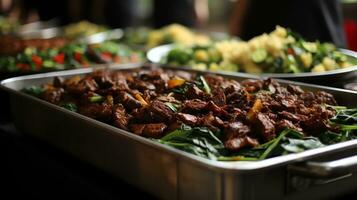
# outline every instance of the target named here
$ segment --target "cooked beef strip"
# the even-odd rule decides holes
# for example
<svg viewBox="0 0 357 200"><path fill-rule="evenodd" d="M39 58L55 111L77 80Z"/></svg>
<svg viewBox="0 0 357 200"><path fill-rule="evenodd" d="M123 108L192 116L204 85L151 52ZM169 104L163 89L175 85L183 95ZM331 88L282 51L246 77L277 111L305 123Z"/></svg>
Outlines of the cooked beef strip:
<svg viewBox="0 0 357 200"><path fill-rule="evenodd" d="M251 138L247 135L250 133L251 129L247 126L240 122L232 122L234 123L229 123L225 125L224 132L225 133L224 144L227 149L231 151L236 151L244 147L251 146L249 147L254 147L258 145L260 143L255 139Z"/></svg>
<svg viewBox="0 0 357 200"><path fill-rule="evenodd" d="M123 104L126 109L131 110L133 109L142 107L142 104L137 100L130 94L124 91L120 91L117 96L116 101L117 101Z"/></svg>
<svg viewBox="0 0 357 200"><path fill-rule="evenodd" d="M53 82L53 86L56 87L62 87L63 82L64 82L62 77L60 77L56 76L55 78L54 76Z"/></svg>
<svg viewBox="0 0 357 200"><path fill-rule="evenodd" d="M131 116L127 114L122 104L116 104L113 108L112 115L113 113L113 122L116 127L126 130L128 129L128 126Z"/></svg>
<svg viewBox="0 0 357 200"><path fill-rule="evenodd" d="M176 119L184 123L185 124L192 126L197 126L198 121L198 117L195 116L190 114L182 113L177 113L176 115Z"/></svg>
<svg viewBox="0 0 357 200"><path fill-rule="evenodd" d="M268 115L263 113L257 113L254 118L253 122L253 126L255 127L256 132L264 141L268 141L274 138L276 133L275 132L275 123L274 121L270 119Z"/></svg>
<svg viewBox="0 0 357 200"><path fill-rule="evenodd" d="M185 112L190 113L199 112L203 110L207 105L208 103L199 99L194 99L192 100L188 100L184 101L183 105L182 106L182 111Z"/></svg>
<svg viewBox="0 0 357 200"><path fill-rule="evenodd" d="M66 91L62 88L53 88L45 90L43 94L42 93L42 98L47 101L55 104L58 104L61 100L62 94Z"/></svg>
<svg viewBox="0 0 357 200"><path fill-rule="evenodd" d="M111 105L105 103L101 104L93 103L91 104L86 104L79 107L79 111L78 112L82 114L91 118L92 118L107 122L111 121L112 117L113 110Z"/></svg>
<svg viewBox="0 0 357 200"><path fill-rule="evenodd" d="M148 110L151 114L152 118L157 122L170 122L173 120L174 116L174 112L164 103L160 101L157 100L153 100L155 101L152 101L148 108Z"/></svg>

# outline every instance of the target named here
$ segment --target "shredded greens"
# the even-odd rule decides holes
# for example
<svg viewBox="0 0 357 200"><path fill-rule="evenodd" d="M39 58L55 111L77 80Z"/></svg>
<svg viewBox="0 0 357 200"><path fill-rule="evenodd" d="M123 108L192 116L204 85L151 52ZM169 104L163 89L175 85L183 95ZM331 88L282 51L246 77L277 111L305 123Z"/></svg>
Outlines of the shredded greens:
<svg viewBox="0 0 357 200"><path fill-rule="evenodd" d="M30 86L32 87L27 87L23 89L22 88L22 92L24 92L28 94L36 97L40 97L44 92L44 89L42 87L34 86Z"/></svg>
<svg viewBox="0 0 357 200"><path fill-rule="evenodd" d="M215 133L205 127L191 127L186 125L182 125L181 128L176 130L157 140L159 142L204 158L208 158L213 160L228 161L252 161L261 160L277 156L293 153L297 153L316 148L322 147L326 145L333 144L357 138L357 109L348 109L344 107L336 107L330 106L337 111L337 114L332 118L330 120L331 125L335 126L339 132L333 132L329 131L313 136L306 136L301 132L291 129L285 129L275 138L254 148L244 148L236 152L230 152L225 149L223 142L220 137L221 133Z"/></svg>

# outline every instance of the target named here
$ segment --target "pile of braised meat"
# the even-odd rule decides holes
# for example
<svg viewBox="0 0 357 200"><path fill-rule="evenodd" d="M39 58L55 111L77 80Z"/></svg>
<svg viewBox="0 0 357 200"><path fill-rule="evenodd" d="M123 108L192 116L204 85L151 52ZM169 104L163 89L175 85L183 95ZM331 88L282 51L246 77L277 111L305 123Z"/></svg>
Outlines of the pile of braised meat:
<svg viewBox="0 0 357 200"><path fill-rule="evenodd" d="M107 71L98 71L82 77L76 76L66 80L55 78L53 82L44 86L44 91L41 95L42 99L58 105L70 106L83 115L111 124L117 127L145 137L159 138L185 124L194 127L206 127L214 132L221 131L220 138L228 150L235 151L244 147L254 147L275 138L278 133L286 128L294 129L308 135L314 135L333 128L326 122L335 115L335 111L323 104L336 105L336 101L331 94L321 91L315 93L307 91L303 91L300 87L291 85L284 87L272 79L262 80L247 80L240 82L209 74L200 75L181 71L173 71L154 68L150 69L132 70L111 72Z"/></svg>

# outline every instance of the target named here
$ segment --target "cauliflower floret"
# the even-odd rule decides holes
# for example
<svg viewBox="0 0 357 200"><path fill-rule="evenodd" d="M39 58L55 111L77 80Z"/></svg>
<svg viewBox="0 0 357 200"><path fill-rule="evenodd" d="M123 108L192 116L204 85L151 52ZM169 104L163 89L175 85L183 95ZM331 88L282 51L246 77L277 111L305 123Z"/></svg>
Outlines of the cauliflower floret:
<svg viewBox="0 0 357 200"><path fill-rule="evenodd" d="M287 30L284 28L280 26L276 26L276 29L270 34L273 35L274 35L281 38L285 38L287 35Z"/></svg>
<svg viewBox="0 0 357 200"><path fill-rule="evenodd" d="M271 36L269 40L266 40L265 47L268 53L274 56L278 56L282 51L284 47L284 41L283 39L273 35L274 36Z"/></svg>
<svg viewBox="0 0 357 200"><path fill-rule="evenodd" d="M232 63L228 61L222 61L219 65L220 70L225 71L238 71L238 67L237 65Z"/></svg>
<svg viewBox="0 0 357 200"><path fill-rule="evenodd" d="M209 59L208 53L204 50L197 50L194 54L195 61L196 60L200 62L207 62Z"/></svg>
<svg viewBox="0 0 357 200"><path fill-rule="evenodd" d="M312 70L310 71L315 72L322 72L326 71L324 65L320 64L316 65L312 68Z"/></svg>
<svg viewBox="0 0 357 200"><path fill-rule="evenodd" d="M246 64L245 62L244 68L247 73L251 73L256 74L262 73L262 69L259 66L252 62L247 62Z"/></svg>
<svg viewBox="0 0 357 200"><path fill-rule="evenodd" d="M249 42L248 40L248 44L249 46L251 51L253 51L257 49L264 48L267 41L270 40L270 36L269 38L268 34L264 33L263 35L252 38Z"/></svg>
<svg viewBox="0 0 357 200"><path fill-rule="evenodd" d="M336 62L332 59L328 57L324 57L323 61L322 62L322 63L324 66L326 70L332 70L336 69Z"/></svg>
<svg viewBox="0 0 357 200"><path fill-rule="evenodd" d="M209 70L215 71L219 71L220 69L217 63L211 63L209 66Z"/></svg>
<svg viewBox="0 0 357 200"><path fill-rule="evenodd" d="M309 68L312 63L313 60L312 55L311 53L302 53L300 56L300 58L305 68Z"/></svg>
<svg viewBox="0 0 357 200"><path fill-rule="evenodd" d="M207 65L203 63L196 63L192 65L192 68L196 70L207 70Z"/></svg>

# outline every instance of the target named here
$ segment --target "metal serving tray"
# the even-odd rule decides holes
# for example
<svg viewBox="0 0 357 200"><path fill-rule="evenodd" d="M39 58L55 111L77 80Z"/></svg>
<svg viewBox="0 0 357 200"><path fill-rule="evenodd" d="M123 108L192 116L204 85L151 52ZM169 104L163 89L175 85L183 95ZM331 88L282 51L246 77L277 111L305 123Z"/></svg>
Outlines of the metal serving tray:
<svg viewBox="0 0 357 200"><path fill-rule="evenodd" d="M355 171L357 164L357 159L355 155L357 151L357 139L295 154L291 154L254 162L244 161L227 162L208 160L158 143L112 126L70 111L21 92L19 90L27 86L38 85L51 81L55 76L68 77L90 73L93 69L84 69L25 76L7 79L1 82L1 88L10 93L11 101L11 107L15 125L23 132L40 139L73 155L142 189L158 197L165 199L268 199L272 198L285 199L311 199L332 197L353 191L357 191L357 175ZM282 84L293 83L311 91L322 90L332 93L341 105L357 107L357 92L300 83L279 80ZM232 76L222 73L215 73L238 80L256 77L249 75Z"/></svg>

